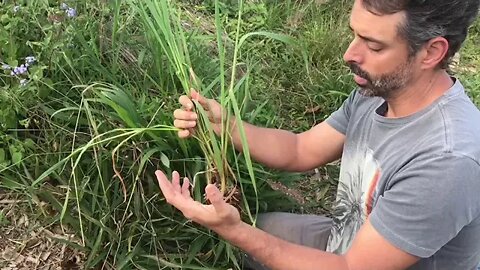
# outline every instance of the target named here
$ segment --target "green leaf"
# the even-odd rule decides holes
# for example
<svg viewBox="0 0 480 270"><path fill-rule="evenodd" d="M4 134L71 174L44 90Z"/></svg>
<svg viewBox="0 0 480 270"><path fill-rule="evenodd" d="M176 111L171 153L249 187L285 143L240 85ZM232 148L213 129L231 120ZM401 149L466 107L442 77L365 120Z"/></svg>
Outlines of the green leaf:
<svg viewBox="0 0 480 270"><path fill-rule="evenodd" d="M161 161L164 166L168 168L170 168L170 161L168 157L163 153L161 153Z"/></svg>
<svg viewBox="0 0 480 270"><path fill-rule="evenodd" d="M18 165L22 161L23 155L21 152L14 152L12 155L12 160L13 164Z"/></svg>
<svg viewBox="0 0 480 270"><path fill-rule="evenodd" d="M19 120L19 124L23 126L24 128L28 128L30 124L30 118L25 118L27 119Z"/></svg>
<svg viewBox="0 0 480 270"><path fill-rule="evenodd" d="M37 81L43 78L43 69L46 67L42 67L36 66L31 69L31 78L35 81Z"/></svg>
<svg viewBox="0 0 480 270"><path fill-rule="evenodd" d="M192 261L197 255L201 250L204 245L210 240L210 236L208 235L201 235L195 239L191 244L188 252L187 253L188 256L186 262L184 263L189 264L192 262Z"/></svg>
<svg viewBox="0 0 480 270"><path fill-rule="evenodd" d="M8 219L3 212L4 211L0 211L0 226L11 224L10 223Z"/></svg>
<svg viewBox="0 0 480 270"><path fill-rule="evenodd" d="M33 149L35 146L35 142L31 139L30 138L26 139L23 143L24 147L28 149Z"/></svg>
<svg viewBox="0 0 480 270"><path fill-rule="evenodd" d="M16 190L16 189L20 190L24 188L25 186L20 183L15 179L16 180L6 179L1 179L1 186L11 190Z"/></svg>
<svg viewBox="0 0 480 270"><path fill-rule="evenodd" d="M0 148L0 163L4 161L5 161L6 156L5 151L3 148Z"/></svg>
<svg viewBox="0 0 480 270"><path fill-rule="evenodd" d="M9 15L7 14L2 14L4 15L0 16L0 20L2 23L6 23L9 18Z"/></svg>
<svg viewBox="0 0 480 270"><path fill-rule="evenodd" d="M104 230L101 227L99 232L98 232L96 240L91 250L86 263L87 266L91 265L92 262L97 254L97 252L99 249L102 242Z"/></svg>

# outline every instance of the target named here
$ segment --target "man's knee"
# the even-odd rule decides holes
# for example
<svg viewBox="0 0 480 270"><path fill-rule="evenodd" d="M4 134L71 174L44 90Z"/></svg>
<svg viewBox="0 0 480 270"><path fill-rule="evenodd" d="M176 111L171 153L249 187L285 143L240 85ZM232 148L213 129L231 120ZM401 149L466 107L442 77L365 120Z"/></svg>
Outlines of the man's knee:
<svg viewBox="0 0 480 270"><path fill-rule="evenodd" d="M278 212L268 213L260 214L257 219L257 227L262 230L277 237L293 243L318 249L325 250L328 240L332 223L331 219L323 216L309 215L303 215ZM253 257L245 253L244 257L245 269L262 270L267 270L269 269L253 258Z"/></svg>
<svg viewBox="0 0 480 270"><path fill-rule="evenodd" d="M319 249L325 250L328 240L332 223L331 219L323 216L311 215L304 215L276 212L265 213L258 216L257 221L257 227L275 236L290 242Z"/></svg>

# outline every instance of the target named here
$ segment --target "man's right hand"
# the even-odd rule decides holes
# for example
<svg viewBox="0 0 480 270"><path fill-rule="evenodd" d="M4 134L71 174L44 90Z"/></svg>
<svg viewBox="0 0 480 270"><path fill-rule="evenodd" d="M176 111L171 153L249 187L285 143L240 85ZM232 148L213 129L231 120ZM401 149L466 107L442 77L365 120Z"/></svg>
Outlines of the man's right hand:
<svg viewBox="0 0 480 270"><path fill-rule="evenodd" d="M191 89L190 95L182 95L179 99L179 101L182 106L181 108L174 111L174 127L181 129L178 132L178 136L181 138L186 138L191 136L194 134L197 124L198 116L194 109L194 105L193 100L196 100L203 108L205 110L212 125L214 132L218 135L220 134L222 125L222 121L221 117L222 113L222 108L220 104L216 101L212 99L208 99L202 96L195 90Z"/></svg>

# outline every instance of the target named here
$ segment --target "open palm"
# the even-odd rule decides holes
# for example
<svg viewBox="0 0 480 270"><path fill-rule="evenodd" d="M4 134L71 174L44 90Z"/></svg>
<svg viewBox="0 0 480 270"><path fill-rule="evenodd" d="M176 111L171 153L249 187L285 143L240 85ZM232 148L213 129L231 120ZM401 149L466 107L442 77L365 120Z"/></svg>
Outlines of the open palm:
<svg viewBox="0 0 480 270"><path fill-rule="evenodd" d="M196 201L191 197L189 189L189 182L188 178L184 178L183 183L180 185L180 176L175 170L172 174L172 181L170 182L165 174L158 169L155 173L161 190L167 202L182 212L185 217L204 226L213 230L235 226L241 223L239 212L235 207L225 202L223 196L216 186L212 184L207 185L205 191L206 197L211 203L211 205L206 205Z"/></svg>

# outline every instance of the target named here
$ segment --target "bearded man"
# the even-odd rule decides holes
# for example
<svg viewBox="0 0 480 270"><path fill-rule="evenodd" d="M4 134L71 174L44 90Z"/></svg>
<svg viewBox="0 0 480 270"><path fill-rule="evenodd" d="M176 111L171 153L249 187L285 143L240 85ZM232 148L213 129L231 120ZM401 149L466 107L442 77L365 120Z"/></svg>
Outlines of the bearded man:
<svg viewBox="0 0 480 270"><path fill-rule="evenodd" d="M355 0L349 22L354 37L343 58L354 73L354 79L358 86L340 108L327 119L310 130L299 134L282 130L261 128L244 123L250 152L254 159L270 167L290 171L306 171L341 158L340 182L333 219L320 216L268 213L260 215L257 229L241 221L237 209L226 203L215 185L206 186L206 195L212 204L207 206L194 201L189 194L187 178L181 186L178 173L174 172L172 182L160 171L156 172L160 187L167 201L183 212L186 217L209 228L247 253L247 266L254 269L390 270L406 269L417 270L475 270L480 258L480 113L468 97L460 81L447 73L448 63L461 46L479 10L480 0ZM181 96L180 101L183 107L174 112L180 137L189 137L197 119L191 99L197 99L209 113L216 132L220 134L222 109L217 102L192 92L191 96ZM242 149L240 137L233 122L232 138L237 149Z"/></svg>

